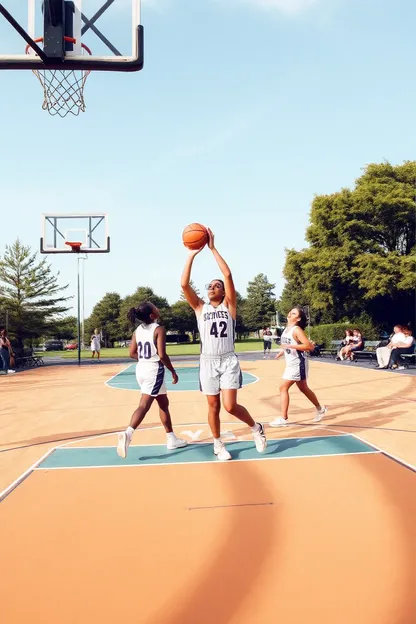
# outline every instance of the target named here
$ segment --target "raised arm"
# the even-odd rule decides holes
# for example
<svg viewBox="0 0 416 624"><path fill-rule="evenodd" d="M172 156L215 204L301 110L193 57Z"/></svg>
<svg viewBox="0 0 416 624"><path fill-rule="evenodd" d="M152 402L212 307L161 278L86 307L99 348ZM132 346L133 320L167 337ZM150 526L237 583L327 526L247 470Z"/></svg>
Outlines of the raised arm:
<svg viewBox="0 0 416 624"><path fill-rule="evenodd" d="M208 245L212 252L222 274L224 278L224 283L226 303L227 307L228 307L233 318L236 318L236 305L237 301L236 292L230 268L218 251L215 246L214 235L210 229L208 229L209 238Z"/></svg>
<svg viewBox="0 0 416 624"><path fill-rule="evenodd" d="M204 303L203 300L199 297L190 285L191 272L193 263L195 257L202 249L195 250L190 251L182 274L181 281L181 286L186 300L192 308L196 311L201 310Z"/></svg>

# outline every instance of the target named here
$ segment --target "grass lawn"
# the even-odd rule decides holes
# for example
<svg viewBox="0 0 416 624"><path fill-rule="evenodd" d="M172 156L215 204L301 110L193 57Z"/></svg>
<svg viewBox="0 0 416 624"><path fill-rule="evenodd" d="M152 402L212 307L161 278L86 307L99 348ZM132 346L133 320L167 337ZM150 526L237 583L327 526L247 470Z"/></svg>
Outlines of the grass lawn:
<svg viewBox="0 0 416 624"><path fill-rule="evenodd" d="M167 352L170 356L187 355L198 355L200 352L200 344L192 344L172 345L167 344ZM259 351L263 350L263 342L255 339L243 340L245 341L236 342L235 347L236 352L251 351ZM101 348L101 358L125 358L129 357L129 352L128 348L117 347L115 348ZM66 359L77 359L79 353L76 351L54 351L40 352L43 358L56 357L60 357ZM81 358L91 358L91 352L89 348L81 352Z"/></svg>

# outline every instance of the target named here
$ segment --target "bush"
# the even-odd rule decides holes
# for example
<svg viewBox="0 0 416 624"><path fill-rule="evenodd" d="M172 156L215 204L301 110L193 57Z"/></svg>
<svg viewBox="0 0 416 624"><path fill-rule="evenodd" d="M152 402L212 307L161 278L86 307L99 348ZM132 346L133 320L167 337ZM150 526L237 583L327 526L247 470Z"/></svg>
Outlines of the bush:
<svg viewBox="0 0 416 624"><path fill-rule="evenodd" d="M329 348L332 340L341 340L344 338L346 329L353 329L356 327L361 330L362 335L365 340L379 340L379 331L369 323L344 322L344 323L325 324L311 327L311 339L317 344L324 344L326 348Z"/></svg>

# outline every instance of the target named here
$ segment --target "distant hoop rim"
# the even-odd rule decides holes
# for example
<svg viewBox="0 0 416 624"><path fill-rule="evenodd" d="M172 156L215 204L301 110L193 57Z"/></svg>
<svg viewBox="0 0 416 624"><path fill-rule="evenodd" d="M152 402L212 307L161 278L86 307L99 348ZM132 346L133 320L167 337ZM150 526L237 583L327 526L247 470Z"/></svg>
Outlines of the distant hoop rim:
<svg viewBox="0 0 416 624"><path fill-rule="evenodd" d="M72 251L76 252L80 252L82 244L81 242L73 241L65 241L65 245L67 245L71 247Z"/></svg>
<svg viewBox="0 0 416 624"><path fill-rule="evenodd" d="M64 36L64 41L75 44L78 42L75 38L71 37ZM83 43L81 43L81 47L91 56L92 56L92 52L90 48L86 45ZM44 39L43 37L39 37L33 40L36 43L42 43ZM25 49L25 53L28 55L31 48L30 44L27 44L26 48Z"/></svg>

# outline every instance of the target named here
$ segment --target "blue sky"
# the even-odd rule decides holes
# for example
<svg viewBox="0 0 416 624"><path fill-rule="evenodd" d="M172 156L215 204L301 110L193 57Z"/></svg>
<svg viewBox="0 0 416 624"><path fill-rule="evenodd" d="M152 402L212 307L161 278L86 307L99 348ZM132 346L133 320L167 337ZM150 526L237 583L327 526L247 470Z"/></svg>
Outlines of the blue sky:
<svg viewBox="0 0 416 624"><path fill-rule="evenodd" d="M87 111L76 118L56 119L41 110L41 87L29 72L2 72L0 76L2 246L19 236L24 243L38 249L41 212L108 212L112 247L110 255L91 256L86 264L86 314L106 292L117 291L123 296L146 284L173 303L180 295L180 276L186 253L180 239L183 227L194 220L210 226L215 231L218 248L232 268L237 288L244 294L248 281L261 271L276 285L276 295L282 291L285 248L303 248L310 206L315 194L331 193L354 183L364 165L386 159L396 164L416 157L416 129L415 120L416 3L412 0L149 0L142 5L142 20L145 30L145 69L137 74L91 74L85 88ZM51 263L73 295L76 287L76 263L73 256L50 256ZM199 288L219 274L211 254L206 249L196 258L194 280ZM116 42L122 41L121 12L112 22L108 17L105 32L113 25ZM7 44L6 26L0 22L1 52Z"/></svg>

